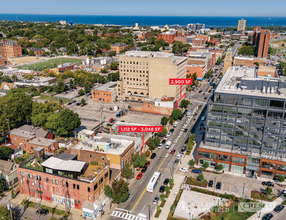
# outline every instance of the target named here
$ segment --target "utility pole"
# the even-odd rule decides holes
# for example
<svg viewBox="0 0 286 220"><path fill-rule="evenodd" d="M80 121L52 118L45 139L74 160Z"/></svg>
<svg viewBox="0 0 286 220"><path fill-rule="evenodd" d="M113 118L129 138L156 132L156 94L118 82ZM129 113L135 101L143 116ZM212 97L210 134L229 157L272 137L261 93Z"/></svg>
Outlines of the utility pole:
<svg viewBox="0 0 286 220"><path fill-rule="evenodd" d="M150 210L151 206L149 205L147 205L148 209L149 217L148 215L148 220L152 220L151 219L150 215L151 216L150 214Z"/></svg>
<svg viewBox="0 0 286 220"><path fill-rule="evenodd" d="M244 182L243 187L242 196L244 196L244 192L245 184Z"/></svg>
<svg viewBox="0 0 286 220"><path fill-rule="evenodd" d="M112 197L111 186L110 189L110 201L111 199L110 204L110 210L112 206Z"/></svg>
<svg viewBox="0 0 286 220"><path fill-rule="evenodd" d="M5 119L7 124L8 124L8 131L10 131L10 121L9 123L10 119Z"/></svg>
<svg viewBox="0 0 286 220"><path fill-rule="evenodd" d="M10 199L7 205L7 207L10 212L10 216L11 220L13 220L12 210L12 206L11 201Z"/></svg>

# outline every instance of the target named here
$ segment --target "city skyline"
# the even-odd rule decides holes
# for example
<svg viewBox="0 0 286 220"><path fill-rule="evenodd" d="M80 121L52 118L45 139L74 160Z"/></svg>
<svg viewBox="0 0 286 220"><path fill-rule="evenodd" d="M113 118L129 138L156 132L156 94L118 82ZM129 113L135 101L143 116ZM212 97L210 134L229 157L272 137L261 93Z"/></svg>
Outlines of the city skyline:
<svg viewBox="0 0 286 220"><path fill-rule="evenodd" d="M271 1L271 5L279 5L279 7L269 7L270 1L213 1L136 1L112 1L112 8L111 5L111 1L2 1L1 3L0 14L34 14L57 15L121 15L132 16L136 15L141 16L213 16L217 17L221 16L232 17L237 16L260 17L286 17L283 10L286 6L286 2L280 1ZM256 11L253 11L253 7L255 7Z"/></svg>

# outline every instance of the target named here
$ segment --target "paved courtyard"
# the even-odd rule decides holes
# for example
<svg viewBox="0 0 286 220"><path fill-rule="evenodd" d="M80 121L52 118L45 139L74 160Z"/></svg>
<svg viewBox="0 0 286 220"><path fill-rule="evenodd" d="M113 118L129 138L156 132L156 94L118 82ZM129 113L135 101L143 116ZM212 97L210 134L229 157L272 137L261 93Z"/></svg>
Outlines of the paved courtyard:
<svg viewBox="0 0 286 220"><path fill-rule="evenodd" d="M208 195L192 191L188 191L184 190L181 196L178 204L176 208L174 213L174 217L178 217L188 219L196 219L200 217L203 213L208 213L212 207L217 206L219 206L228 201L227 200L227 199L220 198L215 196Z"/></svg>

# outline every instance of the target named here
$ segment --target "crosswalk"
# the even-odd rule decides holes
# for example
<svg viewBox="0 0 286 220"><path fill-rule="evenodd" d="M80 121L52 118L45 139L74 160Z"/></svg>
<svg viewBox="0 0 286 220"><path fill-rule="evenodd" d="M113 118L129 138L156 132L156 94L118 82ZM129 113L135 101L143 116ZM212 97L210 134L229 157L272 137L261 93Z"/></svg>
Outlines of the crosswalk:
<svg viewBox="0 0 286 220"><path fill-rule="evenodd" d="M138 215L133 214L129 214L125 212L119 211L115 210L117 211L113 211L111 215L112 216L114 217L123 219L128 220L146 220L146 218L140 217L136 216Z"/></svg>

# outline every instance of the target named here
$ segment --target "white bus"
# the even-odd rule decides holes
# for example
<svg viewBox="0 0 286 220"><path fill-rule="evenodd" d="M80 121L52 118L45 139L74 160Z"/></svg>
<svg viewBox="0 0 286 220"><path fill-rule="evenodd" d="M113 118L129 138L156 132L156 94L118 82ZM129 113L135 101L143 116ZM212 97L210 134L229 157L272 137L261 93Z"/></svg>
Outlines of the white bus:
<svg viewBox="0 0 286 220"><path fill-rule="evenodd" d="M160 178L161 174L160 172L155 172L149 182L147 186L147 192L151 192L152 193L156 186Z"/></svg>

